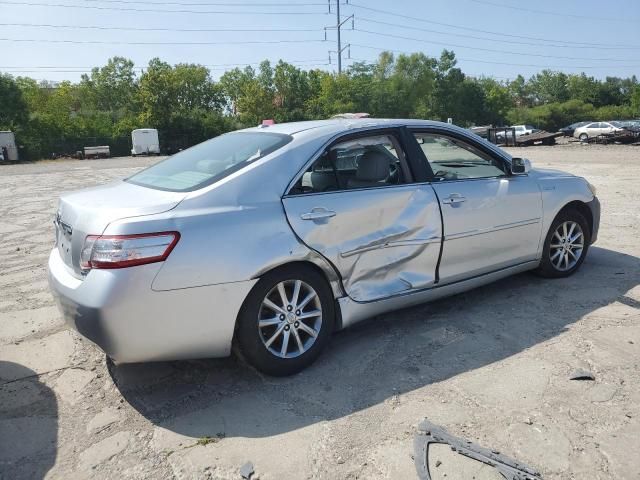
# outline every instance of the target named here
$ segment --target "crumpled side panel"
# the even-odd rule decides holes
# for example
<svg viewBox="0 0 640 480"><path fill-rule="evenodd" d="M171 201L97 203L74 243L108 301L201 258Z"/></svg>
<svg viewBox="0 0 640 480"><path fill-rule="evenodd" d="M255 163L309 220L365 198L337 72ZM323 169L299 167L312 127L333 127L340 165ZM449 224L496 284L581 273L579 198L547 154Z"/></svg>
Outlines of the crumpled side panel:
<svg viewBox="0 0 640 480"><path fill-rule="evenodd" d="M285 198L284 202L290 224L308 246L321 253L334 264L341 275L344 287L349 296L356 301L369 301L428 286L434 282L441 238L441 225L440 212L434 192L429 185L406 185L408 186L339 192ZM314 209L324 209L335 212L335 216L317 221L302 220L301 215Z"/></svg>

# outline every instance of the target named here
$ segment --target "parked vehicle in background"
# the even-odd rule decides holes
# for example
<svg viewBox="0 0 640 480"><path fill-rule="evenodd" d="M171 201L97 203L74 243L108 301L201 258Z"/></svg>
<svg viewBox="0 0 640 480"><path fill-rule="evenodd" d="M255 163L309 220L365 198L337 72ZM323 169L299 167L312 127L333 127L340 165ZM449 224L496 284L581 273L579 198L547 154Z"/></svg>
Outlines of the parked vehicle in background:
<svg viewBox="0 0 640 480"><path fill-rule="evenodd" d="M331 118L334 119L353 119L366 118L370 117L370 114L365 112L352 113L346 112L347 113L342 113L333 115Z"/></svg>
<svg viewBox="0 0 640 480"><path fill-rule="evenodd" d="M148 128L136 129L131 132L132 140L132 148L131 152L132 156L143 155L159 155L160 151L159 138L157 129Z"/></svg>
<svg viewBox="0 0 640 480"><path fill-rule="evenodd" d="M531 134L539 131L540 130L530 125L514 125L510 127L507 127L514 130L498 131L496 134L496 139L498 143L506 143L507 139L512 139L514 134L516 138L520 136L525 135Z"/></svg>
<svg viewBox="0 0 640 480"><path fill-rule="evenodd" d="M592 122L580 127L575 129L573 136L583 141L585 141L590 138L596 137L600 135L607 134L615 133L623 130L623 128L615 125L611 122Z"/></svg>
<svg viewBox="0 0 640 480"><path fill-rule="evenodd" d="M622 128L633 132L637 132L640 131L640 120L629 120L625 121L622 121L618 122Z"/></svg>
<svg viewBox="0 0 640 480"><path fill-rule="evenodd" d="M569 125L560 129L559 131L566 137L572 137L576 129L592 123L592 121L584 121L580 122L577 122Z"/></svg>
<svg viewBox="0 0 640 480"><path fill-rule="evenodd" d="M333 332L379 314L471 289L515 273L532 270L545 277L565 277L577 271L598 234L600 207L594 188L585 179L554 170L533 170L528 159L516 158L465 129L444 123L416 120L338 119L257 127L222 135L179 153L124 180L61 196L56 217L56 243L49 257L49 282L67 322L119 363L228 356L235 338L245 358L258 369L272 375L290 375L310 365L328 343Z"/></svg>
<svg viewBox="0 0 640 480"><path fill-rule="evenodd" d="M516 137L523 135L526 135L534 133L540 130L530 125L513 125L512 128L514 128Z"/></svg>
<svg viewBox="0 0 640 480"><path fill-rule="evenodd" d="M110 158L110 146L91 146L89 147L84 147L84 158L89 159L106 158Z"/></svg>
<svg viewBox="0 0 640 480"><path fill-rule="evenodd" d="M18 154L18 150L15 141L15 134L11 131L0 131L0 155L2 155L2 161L18 161L19 157Z"/></svg>

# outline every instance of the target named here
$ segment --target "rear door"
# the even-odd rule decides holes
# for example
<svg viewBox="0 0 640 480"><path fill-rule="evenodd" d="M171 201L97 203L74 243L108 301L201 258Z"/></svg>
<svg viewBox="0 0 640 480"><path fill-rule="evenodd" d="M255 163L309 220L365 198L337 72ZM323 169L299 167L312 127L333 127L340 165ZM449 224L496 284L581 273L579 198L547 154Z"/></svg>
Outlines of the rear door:
<svg viewBox="0 0 640 480"><path fill-rule="evenodd" d="M594 137L599 135L603 133L605 133L604 128L604 124L601 122L595 122L587 126L587 132L589 136L590 137Z"/></svg>
<svg viewBox="0 0 640 480"><path fill-rule="evenodd" d="M441 220L437 199L430 184L414 184L399 130L374 130L340 138L326 149L297 180L282 200L289 223L305 244L320 253L332 263L341 276L345 290L352 299L363 302L375 300L428 287L434 284L441 240Z"/></svg>
<svg viewBox="0 0 640 480"><path fill-rule="evenodd" d="M510 175L505 161L474 141L440 130L412 130L434 174L433 188L437 195L441 206L444 229L444 239L439 271L441 283L450 283L536 259L541 233L542 199L537 183L526 175L518 176Z"/></svg>

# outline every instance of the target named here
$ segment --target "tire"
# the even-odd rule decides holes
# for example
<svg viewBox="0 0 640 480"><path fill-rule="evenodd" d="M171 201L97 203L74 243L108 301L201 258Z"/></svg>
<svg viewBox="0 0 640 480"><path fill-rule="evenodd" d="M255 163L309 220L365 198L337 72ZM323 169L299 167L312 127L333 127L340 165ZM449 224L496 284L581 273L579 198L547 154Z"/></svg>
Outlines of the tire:
<svg viewBox="0 0 640 480"><path fill-rule="evenodd" d="M546 236L540 265L535 272L543 277L552 278L568 277L578 270L586 257L591 239L591 235L588 223L582 214L575 210L567 210L559 213L553 222ZM575 240L565 242L566 237ZM576 232L580 229L580 235Z"/></svg>
<svg viewBox="0 0 640 480"><path fill-rule="evenodd" d="M589 138L587 133L583 133L579 135L579 140L584 142L585 141L589 140L587 139Z"/></svg>
<svg viewBox="0 0 640 480"><path fill-rule="evenodd" d="M274 376L285 376L295 374L312 364L329 342L335 321L334 299L331 288L323 276L312 268L299 265L281 267L261 278L248 295L239 313L236 337L243 357L256 369L266 374ZM298 288L298 309L293 301ZM286 303L282 297L282 289L286 298ZM263 326L258 326L261 319Z"/></svg>

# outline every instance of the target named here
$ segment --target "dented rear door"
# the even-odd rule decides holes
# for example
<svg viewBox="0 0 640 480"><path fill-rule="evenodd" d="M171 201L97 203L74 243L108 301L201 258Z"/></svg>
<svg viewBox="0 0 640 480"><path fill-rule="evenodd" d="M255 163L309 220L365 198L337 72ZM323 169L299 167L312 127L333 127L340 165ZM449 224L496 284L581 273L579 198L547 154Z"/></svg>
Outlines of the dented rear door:
<svg viewBox="0 0 640 480"><path fill-rule="evenodd" d="M433 190L429 184L407 184L394 186L284 197L283 202L289 223L305 244L328 259L341 274L345 291L355 301L366 302L429 287L435 283L442 233L439 206Z"/></svg>

